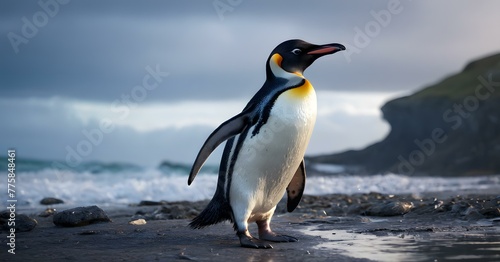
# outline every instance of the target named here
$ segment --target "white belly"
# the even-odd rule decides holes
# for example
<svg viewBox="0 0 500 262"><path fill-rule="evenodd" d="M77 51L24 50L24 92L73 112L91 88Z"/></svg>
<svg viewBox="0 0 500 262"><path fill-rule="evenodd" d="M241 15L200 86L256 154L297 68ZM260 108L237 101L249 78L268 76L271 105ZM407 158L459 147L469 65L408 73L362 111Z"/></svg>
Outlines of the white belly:
<svg viewBox="0 0 500 262"><path fill-rule="evenodd" d="M315 93L311 86L311 91L304 96L299 98L287 91L280 95L276 100L266 124L262 126L258 134L244 142L238 155L237 160L234 166L229 195L232 208L235 213L249 213L249 222L271 215L275 207L283 196L287 187L304 156L315 122L317 109ZM249 135L253 130L250 130Z"/></svg>

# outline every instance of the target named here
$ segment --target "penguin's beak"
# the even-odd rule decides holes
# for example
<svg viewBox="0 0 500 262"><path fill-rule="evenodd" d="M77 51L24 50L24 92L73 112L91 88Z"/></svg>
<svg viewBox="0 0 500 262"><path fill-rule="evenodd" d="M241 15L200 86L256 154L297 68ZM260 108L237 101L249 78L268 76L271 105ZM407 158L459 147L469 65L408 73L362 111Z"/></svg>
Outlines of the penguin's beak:
<svg viewBox="0 0 500 262"><path fill-rule="evenodd" d="M328 44L319 46L308 52L307 54L312 55L317 55L321 56L325 55L332 54L339 51L346 50L345 46L341 44L335 43L331 43L333 44Z"/></svg>

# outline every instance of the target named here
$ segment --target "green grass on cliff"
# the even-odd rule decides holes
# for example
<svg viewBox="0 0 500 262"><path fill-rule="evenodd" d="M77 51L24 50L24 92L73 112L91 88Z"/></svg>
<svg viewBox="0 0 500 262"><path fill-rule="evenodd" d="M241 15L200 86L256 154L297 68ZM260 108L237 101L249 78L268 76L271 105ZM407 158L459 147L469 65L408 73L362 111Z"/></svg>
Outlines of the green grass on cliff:
<svg viewBox="0 0 500 262"><path fill-rule="evenodd" d="M495 55L489 56L472 62L467 65L462 72L448 77L436 84L423 89L411 96L411 99L420 99L428 97L440 97L447 98L451 100L459 100L471 95L475 95L476 89L481 83L478 77L483 76L487 81L490 73L494 82L500 83L500 54ZM495 90L492 94L493 97L500 97L500 86L496 86ZM488 92L487 90L481 90L481 94Z"/></svg>

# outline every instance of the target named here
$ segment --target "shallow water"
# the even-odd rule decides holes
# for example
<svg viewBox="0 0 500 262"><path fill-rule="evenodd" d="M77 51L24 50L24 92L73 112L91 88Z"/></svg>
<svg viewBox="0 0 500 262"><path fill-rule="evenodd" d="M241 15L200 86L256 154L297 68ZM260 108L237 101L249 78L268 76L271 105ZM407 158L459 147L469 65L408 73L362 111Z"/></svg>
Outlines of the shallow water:
<svg viewBox="0 0 500 262"><path fill-rule="evenodd" d="M484 225L496 227L496 230L484 232L428 232L406 233L401 232L393 233L381 233L383 234L354 232L351 230L327 230L318 228L318 226L312 226L302 232L307 235L318 236L327 240L315 247L318 249L330 250L334 253L340 253L354 258L367 259L377 261L500 261L500 232L497 225L495 226L491 224L499 222L484 222L492 225Z"/></svg>

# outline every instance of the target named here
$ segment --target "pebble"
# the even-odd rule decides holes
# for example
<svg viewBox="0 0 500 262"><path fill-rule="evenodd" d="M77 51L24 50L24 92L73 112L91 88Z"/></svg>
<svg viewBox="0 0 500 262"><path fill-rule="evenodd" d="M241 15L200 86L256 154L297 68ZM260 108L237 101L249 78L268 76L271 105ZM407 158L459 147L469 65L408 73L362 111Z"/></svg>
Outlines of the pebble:
<svg viewBox="0 0 500 262"><path fill-rule="evenodd" d="M55 214L56 213L56 209L52 208L48 208L42 212L37 216L42 217L48 217Z"/></svg>
<svg viewBox="0 0 500 262"><path fill-rule="evenodd" d="M129 224L132 225L145 225L147 223L145 219L135 219L137 220L130 221Z"/></svg>
<svg viewBox="0 0 500 262"><path fill-rule="evenodd" d="M63 203L65 202L62 200L57 198L49 197L45 197L47 198L43 198L40 202L40 204L45 205L64 204Z"/></svg>
<svg viewBox="0 0 500 262"><path fill-rule="evenodd" d="M165 201L156 201L145 200L141 201L138 205L139 206L154 206L166 204L168 203Z"/></svg>

